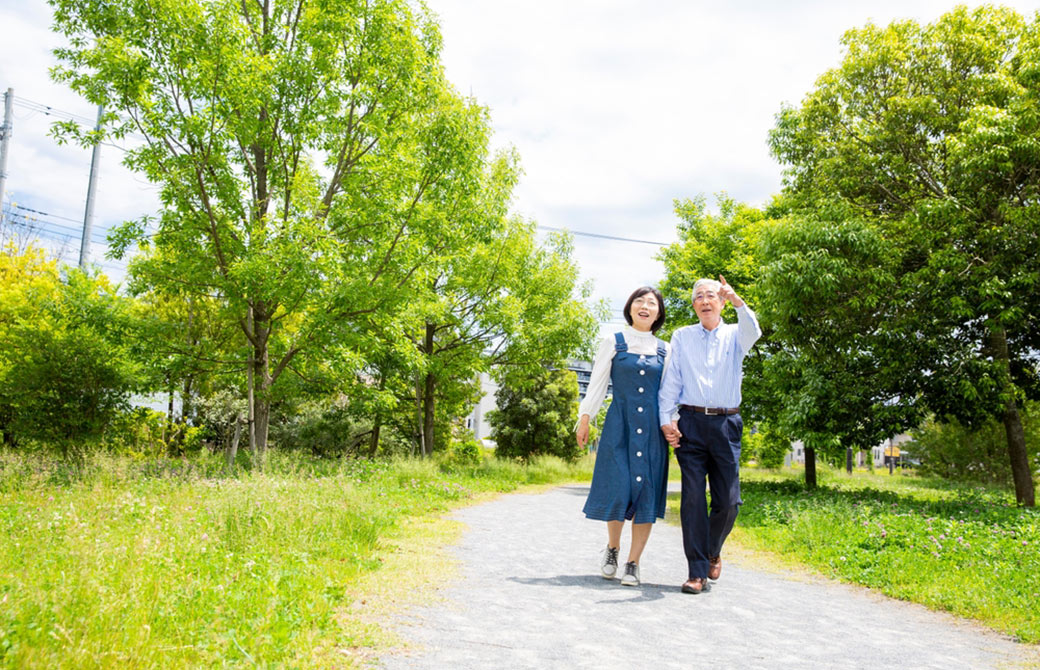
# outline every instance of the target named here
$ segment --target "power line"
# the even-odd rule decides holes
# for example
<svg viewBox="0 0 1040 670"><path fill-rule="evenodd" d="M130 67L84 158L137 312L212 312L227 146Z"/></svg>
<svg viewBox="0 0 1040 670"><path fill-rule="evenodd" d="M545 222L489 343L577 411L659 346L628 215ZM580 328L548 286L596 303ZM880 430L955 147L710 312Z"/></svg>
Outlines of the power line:
<svg viewBox="0 0 1040 670"><path fill-rule="evenodd" d="M585 232L547 226L539 224L537 228L557 232L567 232L577 236L591 237L619 241L647 244L665 247L671 244L655 241L622 237L595 233Z"/></svg>
<svg viewBox="0 0 1040 670"><path fill-rule="evenodd" d="M79 219L75 219L61 215L53 214L41 211L21 205L12 203L10 206L31 213L52 218L65 220L73 223L80 224L83 222Z"/></svg>
<svg viewBox="0 0 1040 670"><path fill-rule="evenodd" d="M81 121L86 123L93 124L94 120L80 115L58 109L45 104L29 100L20 96L14 96L14 104L31 111L47 115L64 117L69 120L76 121Z"/></svg>
<svg viewBox="0 0 1040 670"><path fill-rule="evenodd" d="M44 237L48 239L79 240L80 232L52 222L42 222L23 219L19 221L16 215L8 219L8 225L23 227L28 235ZM107 240L92 235L91 243L104 247L108 246Z"/></svg>
<svg viewBox="0 0 1040 670"><path fill-rule="evenodd" d="M7 208L7 215L14 217L20 217L22 220L21 224L31 227L35 224L46 225L67 230L73 235L81 235L82 229L80 222L72 219L13 204ZM90 234L92 242L108 245L106 235L110 229L100 228ZM78 225L72 226L45 218L26 215L25 211L46 217L64 219ZM15 211L15 209L23 211Z"/></svg>
<svg viewBox="0 0 1040 670"><path fill-rule="evenodd" d="M88 125L93 128L96 121L87 117L70 112L64 111L44 104L29 100L23 97L14 96L14 104L35 113L40 113L51 116L61 117L74 122ZM125 153L131 150L123 146L107 141L100 143L106 146L111 147ZM129 136L143 139L143 137L136 133L130 133Z"/></svg>

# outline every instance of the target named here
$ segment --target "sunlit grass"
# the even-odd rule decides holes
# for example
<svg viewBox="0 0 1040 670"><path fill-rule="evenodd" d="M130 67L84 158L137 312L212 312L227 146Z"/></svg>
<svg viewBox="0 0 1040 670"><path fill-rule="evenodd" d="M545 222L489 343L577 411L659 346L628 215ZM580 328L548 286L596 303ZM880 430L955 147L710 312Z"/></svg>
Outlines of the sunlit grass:
<svg viewBox="0 0 1040 670"><path fill-rule="evenodd" d="M430 546L427 557L452 536L450 524L435 519L448 509L481 496L527 485L588 478L590 462L572 465L550 458L528 465L492 460L466 468L432 460L318 462L296 456L274 456L263 473L244 472L232 477L219 476L219 459L145 463L119 459L96 458L77 471L9 453L0 455L0 665L8 667L68 668L126 667L191 668L239 664L341 667L367 655L365 650L393 643L373 620L374 602L394 603L385 593L385 584L406 585L422 575L422 561L407 558Z"/></svg>

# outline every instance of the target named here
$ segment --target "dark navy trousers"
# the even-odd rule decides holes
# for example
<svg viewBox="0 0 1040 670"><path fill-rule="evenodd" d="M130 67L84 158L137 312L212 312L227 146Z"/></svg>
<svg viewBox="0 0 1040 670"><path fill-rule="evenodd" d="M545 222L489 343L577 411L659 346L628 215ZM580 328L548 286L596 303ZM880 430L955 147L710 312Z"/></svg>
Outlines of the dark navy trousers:
<svg viewBox="0 0 1040 670"><path fill-rule="evenodd" d="M720 555L724 541L732 529L741 503L739 469L743 423L739 413L730 415L708 415L681 408L678 423L682 438L675 452L682 476L680 515L684 548L688 563L689 578L707 578L709 558ZM710 487L711 500L709 509L706 497L705 479Z"/></svg>

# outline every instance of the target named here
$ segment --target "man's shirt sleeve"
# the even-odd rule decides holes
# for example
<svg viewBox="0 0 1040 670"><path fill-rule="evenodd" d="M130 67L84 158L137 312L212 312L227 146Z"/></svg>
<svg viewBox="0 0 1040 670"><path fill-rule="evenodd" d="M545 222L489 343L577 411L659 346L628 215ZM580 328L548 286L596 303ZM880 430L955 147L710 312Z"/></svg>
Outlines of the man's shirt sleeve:
<svg viewBox="0 0 1040 670"><path fill-rule="evenodd" d="M738 340L743 354L748 353L752 347L762 335L762 332L755 314L746 304L736 310L738 317Z"/></svg>

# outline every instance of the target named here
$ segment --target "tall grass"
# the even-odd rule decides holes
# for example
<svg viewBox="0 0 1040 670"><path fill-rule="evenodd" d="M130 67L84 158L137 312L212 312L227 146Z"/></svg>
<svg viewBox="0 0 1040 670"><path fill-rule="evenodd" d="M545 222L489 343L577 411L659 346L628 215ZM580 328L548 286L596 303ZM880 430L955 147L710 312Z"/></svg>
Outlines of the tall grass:
<svg viewBox="0 0 1040 670"><path fill-rule="evenodd" d="M275 455L264 471L222 477L219 459L144 462L96 457L77 469L2 452L0 456L0 666L24 668L205 667L241 664L340 668L348 660L343 651L366 643L364 630L350 613L359 577L380 573L392 539L410 519L429 518L484 492L507 491L522 485L588 478L589 463L572 466L552 458L526 465L490 460L470 467L432 461L322 461Z"/></svg>

